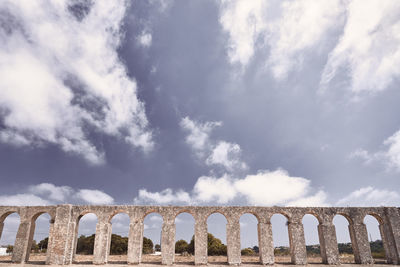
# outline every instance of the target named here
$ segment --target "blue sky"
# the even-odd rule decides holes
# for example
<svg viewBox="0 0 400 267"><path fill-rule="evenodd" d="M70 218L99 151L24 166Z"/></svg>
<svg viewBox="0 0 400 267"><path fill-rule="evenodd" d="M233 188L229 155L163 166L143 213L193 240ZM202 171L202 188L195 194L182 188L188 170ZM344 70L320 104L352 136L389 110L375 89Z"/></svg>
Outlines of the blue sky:
<svg viewBox="0 0 400 267"><path fill-rule="evenodd" d="M400 3L395 1L262 1L99 1L71 0L46 3L42 1L3 1L0 6L0 197L2 205L40 205L64 203L83 204L128 204L332 206L399 206L400 135L399 100L400 26Z"/></svg>

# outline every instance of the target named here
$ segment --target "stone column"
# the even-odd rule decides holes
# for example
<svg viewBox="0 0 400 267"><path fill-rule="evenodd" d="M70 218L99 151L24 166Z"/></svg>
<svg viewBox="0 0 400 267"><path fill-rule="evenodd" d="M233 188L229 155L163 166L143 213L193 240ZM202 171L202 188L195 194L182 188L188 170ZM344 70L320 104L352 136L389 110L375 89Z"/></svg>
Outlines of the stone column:
<svg viewBox="0 0 400 267"><path fill-rule="evenodd" d="M71 212L72 206L70 205L59 205L56 209L56 214L54 223L53 228L50 232L48 247L48 253L47 264L62 265L67 265L72 263L72 259L74 246L76 222L72 220L72 216Z"/></svg>
<svg viewBox="0 0 400 267"><path fill-rule="evenodd" d="M162 255L162 264L167 265L171 265L174 263L175 249L175 229L176 231L174 218L164 218L164 221L162 227L161 253Z"/></svg>
<svg viewBox="0 0 400 267"><path fill-rule="evenodd" d="M94 245L93 260L93 264L103 264L107 263L109 252L109 246L111 235L112 228L110 223L107 218L101 218L98 222L96 226L96 231Z"/></svg>
<svg viewBox="0 0 400 267"><path fill-rule="evenodd" d="M386 261L390 264L395 262L396 261L395 250L395 246L393 240L394 239L390 237L390 228L388 224L384 222L379 224L379 228L383 244L384 248Z"/></svg>
<svg viewBox="0 0 400 267"><path fill-rule="evenodd" d="M390 256L390 263L395 264L400 264L400 210L397 208L385 208L384 227L383 225L385 239L387 240L388 251ZM383 239L383 234L382 237Z"/></svg>
<svg viewBox="0 0 400 267"><path fill-rule="evenodd" d="M32 243L32 239L34 231L34 222L32 222L28 219L22 219L22 217L21 216L21 221L18 229L14 245L12 256L12 262L15 263L23 263L28 261L30 252L30 248Z"/></svg>
<svg viewBox="0 0 400 267"><path fill-rule="evenodd" d="M293 264L300 265L305 265L307 262L306 248L305 241L303 224L300 222L295 221L297 222L289 222L288 225L289 238L290 246L291 260Z"/></svg>
<svg viewBox="0 0 400 267"><path fill-rule="evenodd" d="M339 254L337 241L335 227L332 223L320 223L318 226L318 231L320 246L321 255L323 263L333 265L340 264L339 259Z"/></svg>
<svg viewBox="0 0 400 267"><path fill-rule="evenodd" d="M241 263L241 259L240 228L239 218L232 219L228 218L228 221L226 226L227 228L227 232L226 236L227 240L227 250L228 264L231 265L238 265Z"/></svg>
<svg viewBox="0 0 400 267"><path fill-rule="evenodd" d="M141 261L142 252L143 238L143 234L144 226L143 221L139 220L131 219L128 242L128 253L127 260L128 264L139 264Z"/></svg>
<svg viewBox="0 0 400 267"><path fill-rule="evenodd" d="M52 219L51 218L49 222L50 224L49 229L48 244L49 244L53 242L52 239L54 235L53 233L54 229L54 220ZM51 264L49 263L50 261L50 251L51 250L47 249L46 254L46 264Z"/></svg>
<svg viewBox="0 0 400 267"><path fill-rule="evenodd" d="M272 226L270 222L269 221L267 222L259 222L258 225L258 234L259 246L260 262L265 265L268 264L274 264L274 248L272 232Z"/></svg>
<svg viewBox="0 0 400 267"><path fill-rule="evenodd" d="M366 225L362 222L357 222L353 223L350 223L348 227L349 227L350 236L352 244L355 261L356 263L365 264L372 264L373 260L370 247Z"/></svg>
<svg viewBox="0 0 400 267"><path fill-rule="evenodd" d="M4 224L3 220L1 223L0 221L0 240L1 238L3 229L4 225Z"/></svg>
<svg viewBox="0 0 400 267"><path fill-rule="evenodd" d="M207 251L208 241L207 222L203 219L196 219L195 224L195 236L194 240L195 250L195 263L196 265L207 264Z"/></svg>

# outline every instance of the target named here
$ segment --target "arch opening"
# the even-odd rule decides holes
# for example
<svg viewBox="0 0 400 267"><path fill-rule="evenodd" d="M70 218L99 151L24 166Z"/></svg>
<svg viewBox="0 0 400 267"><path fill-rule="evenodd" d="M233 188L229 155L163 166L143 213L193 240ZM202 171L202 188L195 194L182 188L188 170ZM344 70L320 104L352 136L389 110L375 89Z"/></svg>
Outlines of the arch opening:
<svg viewBox="0 0 400 267"><path fill-rule="evenodd" d="M302 221L304 231L306 247L307 257L307 262L310 263L318 263L322 264L322 259L321 255L319 238L318 231L318 224L319 224L318 220L316 216L312 214L307 214L303 216Z"/></svg>
<svg viewBox="0 0 400 267"><path fill-rule="evenodd" d="M364 217L364 224L366 225L368 236L368 238L371 250L371 254L375 263L386 263L386 253L385 248L383 243L382 234L380 231L380 224L381 218L377 217L374 215L369 215L369 214Z"/></svg>
<svg viewBox="0 0 400 267"><path fill-rule="evenodd" d="M351 220L350 218L343 214L338 214L334 216L333 220L333 224L335 225L337 241L338 245L339 253L339 257L340 263L355 263L354 255L353 250L353 245L351 241L349 227Z"/></svg>
<svg viewBox="0 0 400 267"><path fill-rule="evenodd" d="M96 227L98 219L95 213L88 213L78 217L76 229L75 243L73 260L74 262L83 264L86 263L93 263L94 240L95 242Z"/></svg>
<svg viewBox="0 0 400 267"><path fill-rule="evenodd" d="M48 241L49 234L50 228L50 224L51 216L47 213L38 214L32 218L32 222L31 226L34 233L33 237L30 241L30 247L27 255L28 259L28 262L33 263L43 263L46 261Z"/></svg>
<svg viewBox="0 0 400 267"><path fill-rule="evenodd" d="M157 263L157 264L161 263L161 239L162 231L163 217L159 213L153 212L146 215L144 219L144 224L142 252L142 262L149 263Z"/></svg>
<svg viewBox="0 0 400 267"><path fill-rule="evenodd" d="M6 254L5 256L0 258L0 262L11 262L11 259L18 229L20 224L20 217L18 213L16 212L11 212L3 215L0 219L0 246L6 248Z"/></svg>
<svg viewBox="0 0 400 267"><path fill-rule="evenodd" d="M128 241L130 220L129 215L125 213L121 212L116 214L112 217L110 221L111 225L111 238L109 248L110 248L108 260L109 263L114 263L125 264L127 263Z"/></svg>
<svg viewBox="0 0 400 267"><path fill-rule="evenodd" d="M285 215L281 214L274 214L271 218L272 231L273 235L274 253L276 263L291 263L290 250L289 240L288 223L288 219Z"/></svg>
<svg viewBox="0 0 400 267"><path fill-rule="evenodd" d="M208 216L207 221L208 242L207 247L208 262L213 263L218 263L227 264L227 258L226 227L227 221L226 217L222 214L218 212L214 212Z"/></svg>
<svg viewBox="0 0 400 267"><path fill-rule="evenodd" d="M175 254L176 252L175 262L181 263L192 264L194 263L194 251L195 247L194 242L195 244L194 235L194 224L195 222L193 217L190 213L184 212L175 217L175 223L176 227L175 244Z"/></svg>
<svg viewBox="0 0 400 267"><path fill-rule="evenodd" d="M240 230L241 252L241 262L245 264L246 263L250 263L252 264L260 262L259 249L258 226L258 219L254 214L246 213L241 216L239 221L240 225Z"/></svg>

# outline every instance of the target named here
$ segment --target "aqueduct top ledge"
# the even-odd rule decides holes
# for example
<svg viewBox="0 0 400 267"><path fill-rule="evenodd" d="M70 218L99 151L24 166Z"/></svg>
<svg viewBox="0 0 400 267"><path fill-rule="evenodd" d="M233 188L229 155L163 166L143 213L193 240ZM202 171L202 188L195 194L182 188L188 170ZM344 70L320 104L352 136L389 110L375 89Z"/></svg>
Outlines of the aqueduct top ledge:
<svg viewBox="0 0 400 267"><path fill-rule="evenodd" d="M182 213L190 213L196 221L206 221L209 216L214 213L220 213L225 217L228 223L234 221L239 220L243 214L253 214L259 222L268 223L274 214L281 214L285 216L289 223L301 222L304 215L310 214L316 217L320 224L331 224L335 215L342 215L352 224L362 223L366 215L372 215L381 223L388 209L392 209L400 210L398 207L283 207L275 206L271 207L251 206L150 206L122 205L78 205L62 204L64 205L42 206L0 206L0 222L4 221L7 216L12 213L16 213L20 216L22 220L34 220L43 213L48 213L53 221L55 218L57 206L70 206L72 211L71 215L74 220L78 220L85 214L92 213L96 215L99 220L110 222L115 215L119 213L127 213L132 221L142 221L149 213L156 213L160 214L165 222L174 221L177 216Z"/></svg>

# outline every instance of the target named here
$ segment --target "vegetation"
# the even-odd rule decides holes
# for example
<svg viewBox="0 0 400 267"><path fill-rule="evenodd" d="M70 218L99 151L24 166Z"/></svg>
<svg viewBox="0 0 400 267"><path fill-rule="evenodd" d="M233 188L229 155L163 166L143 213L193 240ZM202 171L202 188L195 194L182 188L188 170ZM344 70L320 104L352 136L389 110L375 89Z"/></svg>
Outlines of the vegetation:
<svg viewBox="0 0 400 267"><path fill-rule="evenodd" d="M153 244L152 240L148 239L150 238L143 237L143 248L142 250L143 254L150 254L154 252L153 248Z"/></svg>
<svg viewBox="0 0 400 267"><path fill-rule="evenodd" d="M181 254L185 252L188 252L188 249L189 243L188 243L184 240L178 240L175 244L175 253L179 253Z"/></svg>
<svg viewBox="0 0 400 267"><path fill-rule="evenodd" d="M257 254L253 249L254 248L246 248L241 250L241 255L244 256L253 256Z"/></svg>

